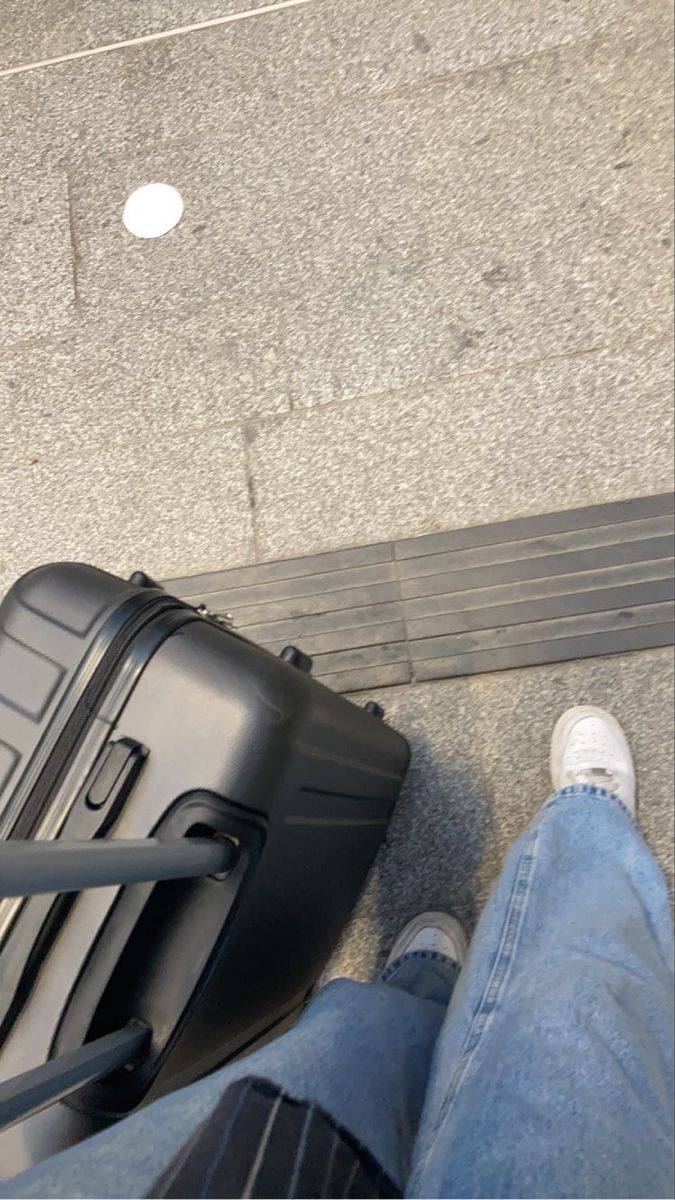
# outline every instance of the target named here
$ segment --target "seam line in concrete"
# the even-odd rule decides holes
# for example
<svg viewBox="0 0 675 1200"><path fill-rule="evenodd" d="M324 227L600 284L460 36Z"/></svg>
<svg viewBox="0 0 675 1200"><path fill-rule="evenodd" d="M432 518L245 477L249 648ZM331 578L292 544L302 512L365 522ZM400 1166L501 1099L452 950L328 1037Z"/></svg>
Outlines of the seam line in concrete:
<svg viewBox="0 0 675 1200"><path fill-rule="evenodd" d="M531 359L519 359L479 368L431 377L417 383L386 389L381 392L367 392L312 405L294 405L289 402L288 410L234 417L220 422L186 426L178 432L164 436L161 442L181 441L184 437L243 428L253 431L258 428L271 428L288 420L307 420L317 418L325 411L335 411L353 404L364 405L373 400L406 397L412 400L422 397L429 391L447 385L461 385L463 381L485 375L500 375L513 370L525 370L551 363L610 352L615 354L661 344L670 336L664 329L657 334L647 335L641 334L614 344L610 342L557 354L546 355ZM109 439L103 439L99 444L84 448L78 447L60 452L56 458L46 457L41 460L54 466L71 458L91 458L117 444ZM35 338L16 344L23 350L31 346L45 346L51 341L64 345L74 334L65 333L48 338ZM4 464L4 471L23 471L33 466L31 462ZM14 345L6 351L0 351L0 362L11 357L16 349Z"/></svg>
<svg viewBox="0 0 675 1200"><path fill-rule="evenodd" d="M509 70L527 66L533 62L555 56L565 50L584 47L603 48L616 43L627 45L633 44L638 51L657 39L656 17L646 21L642 28L623 33L616 30L574 38L524 53L520 55L494 58L487 61L454 68L416 81L378 90L372 90L365 86L351 91L338 90L336 99L341 103L350 103L368 98L371 102L401 99L413 93L442 93L455 82L459 83L468 76L478 78L498 70Z"/></svg>
<svg viewBox="0 0 675 1200"><path fill-rule="evenodd" d="M260 561L260 548L259 525L257 511L257 499L255 481L255 474L251 458L249 433L246 423L241 429L241 438L243 449L243 461L247 493L252 542L256 560Z"/></svg>
<svg viewBox="0 0 675 1200"><path fill-rule="evenodd" d="M410 673L410 682L416 682L414 655L412 650L408 615L403 597L402 585L403 581L401 568L402 566L402 561L398 556L396 552L396 538L391 541L395 577L398 587L401 610L405 646Z"/></svg>
<svg viewBox="0 0 675 1200"><path fill-rule="evenodd" d="M75 224L72 183L69 173L66 169L66 188L67 210L68 238L70 250L73 295L75 308L79 306L78 265L78 257Z"/></svg>
<svg viewBox="0 0 675 1200"><path fill-rule="evenodd" d="M253 9L244 10L240 12L191 24L85 49L71 52L63 55L18 65L0 70L0 79L22 73L78 60L121 49L142 45L192 32L196 32L236 22L253 17L261 16L310 3L313 0L278 0L278 2Z"/></svg>

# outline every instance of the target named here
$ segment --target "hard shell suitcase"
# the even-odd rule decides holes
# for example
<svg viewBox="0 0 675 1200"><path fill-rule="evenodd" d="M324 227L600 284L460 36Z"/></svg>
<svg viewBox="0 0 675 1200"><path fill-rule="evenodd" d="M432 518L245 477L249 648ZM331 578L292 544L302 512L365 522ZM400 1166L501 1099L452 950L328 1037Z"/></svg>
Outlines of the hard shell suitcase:
<svg viewBox="0 0 675 1200"><path fill-rule="evenodd" d="M185 878L98 887L59 894L9 895L0 901L0 1079L86 1045L135 1021L149 1031L144 1053L133 1069L119 1070L79 1090L68 1104L104 1122L210 1071L274 1031L302 1006L333 949L384 835L410 755L405 740L383 722L375 705L365 711L312 679L305 656L290 648L278 659L203 612L166 594L139 571L127 582L87 565L63 563L39 568L19 579L0 606L0 839L15 844L15 869L22 842L152 839L173 843L187 837L227 844L227 870ZM28 858L26 892L34 880Z"/></svg>

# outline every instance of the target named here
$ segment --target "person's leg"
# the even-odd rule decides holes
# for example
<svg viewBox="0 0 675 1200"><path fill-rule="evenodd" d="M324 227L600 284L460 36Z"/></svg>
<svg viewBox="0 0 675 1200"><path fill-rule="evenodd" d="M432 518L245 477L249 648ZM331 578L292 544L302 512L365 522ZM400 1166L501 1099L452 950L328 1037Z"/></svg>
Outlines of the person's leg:
<svg viewBox="0 0 675 1200"><path fill-rule="evenodd" d="M319 992L296 1025L283 1036L236 1063L143 1109L110 1129L58 1155L4 1185L0 1195L54 1197L133 1197L146 1195L202 1123L213 1112L227 1086L251 1075L275 1083L291 1098L313 1102L364 1145L398 1187L403 1188L424 1097L433 1047L458 973L465 946L457 924L441 914L438 928L418 919L401 934L381 981L367 984L338 980Z"/></svg>
<svg viewBox="0 0 675 1200"><path fill-rule="evenodd" d="M558 791L508 854L500 880L481 917L436 1048L407 1194L422 1197L656 1197L673 1195L673 1001L672 930L668 895L662 874L633 821L634 785L629 750L617 725L605 716L578 710L560 721L554 741L553 774Z"/></svg>

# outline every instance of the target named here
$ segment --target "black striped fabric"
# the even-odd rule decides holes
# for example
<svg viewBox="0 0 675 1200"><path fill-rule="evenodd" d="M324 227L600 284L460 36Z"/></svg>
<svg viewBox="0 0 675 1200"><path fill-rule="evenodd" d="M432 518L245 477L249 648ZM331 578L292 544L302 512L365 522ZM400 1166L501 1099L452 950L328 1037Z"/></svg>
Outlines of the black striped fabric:
<svg viewBox="0 0 675 1200"><path fill-rule="evenodd" d="M402 1194L370 1152L318 1105L292 1098L271 1081L251 1076L237 1081L226 1090L213 1113L198 1128L147 1195L165 1198L269 1198L357 1198L398 1197Z"/></svg>

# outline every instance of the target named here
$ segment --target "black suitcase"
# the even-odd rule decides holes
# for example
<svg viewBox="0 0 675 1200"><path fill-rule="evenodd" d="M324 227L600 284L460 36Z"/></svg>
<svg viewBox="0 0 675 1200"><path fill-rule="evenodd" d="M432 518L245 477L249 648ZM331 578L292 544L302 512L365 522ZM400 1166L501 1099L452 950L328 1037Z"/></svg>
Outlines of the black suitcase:
<svg viewBox="0 0 675 1200"><path fill-rule="evenodd" d="M65 563L38 568L15 583L0 607L0 840L15 841L13 867L23 870L19 843L52 841L142 839L215 841L228 858L226 871L187 878L0 899L0 1077L73 1051L134 1022L148 1032L144 1052L134 1069L118 1070L78 1091L69 1104L106 1122L213 1069L277 1030L302 1007L338 938L382 840L408 765L406 741L384 723L375 705L365 711L312 679L305 656L290 648L278 659L203 612L170 596L139 572L126 582L89 566Z"/></svg>

